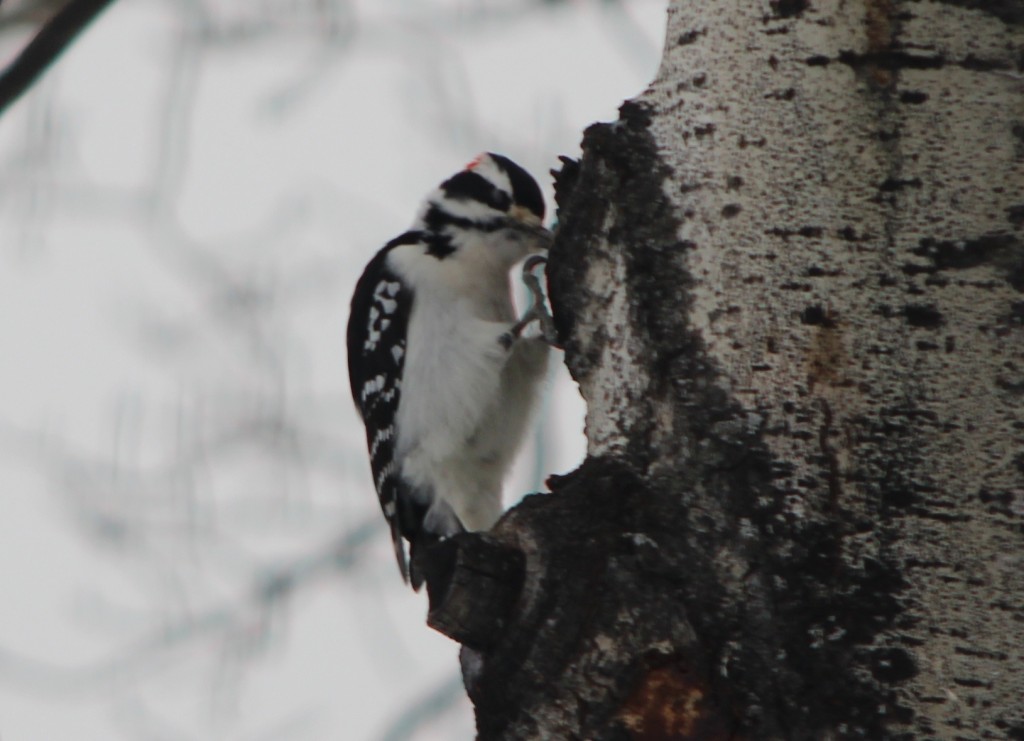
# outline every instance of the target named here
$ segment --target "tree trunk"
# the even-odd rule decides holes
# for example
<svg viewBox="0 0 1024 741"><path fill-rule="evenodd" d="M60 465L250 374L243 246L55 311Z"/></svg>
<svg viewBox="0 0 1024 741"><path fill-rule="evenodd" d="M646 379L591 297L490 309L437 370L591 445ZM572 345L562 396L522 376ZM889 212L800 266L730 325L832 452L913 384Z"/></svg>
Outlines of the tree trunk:
<svg viewBox="0 0 1024 741"><path fill-rule="evenodd" d="M667 43L660 73L649 89L623 107L620 121L587 130L580 164L568 163L558 178L560 228L549 264L550 290L567 363L587 402L588 459L577 472L553 482L553 495L528 497L487 536L463 536L499 550L510 567L490 570L486 595L495 594L494 573L511 594L480 599L466 633L465 674L482 739L990 739L1024 739L1024 138L1024 4L1014 2L858 0L674 1L669 9ZM475 599L472 577L431 591L436 623L444 623L445 604Z"/></svg>

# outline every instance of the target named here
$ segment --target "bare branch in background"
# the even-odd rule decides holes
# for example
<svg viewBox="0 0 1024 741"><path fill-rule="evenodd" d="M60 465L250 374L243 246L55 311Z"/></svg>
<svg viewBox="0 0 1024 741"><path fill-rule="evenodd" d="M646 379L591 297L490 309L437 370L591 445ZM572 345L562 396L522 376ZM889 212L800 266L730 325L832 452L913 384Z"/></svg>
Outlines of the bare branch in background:
<svg viewBox="0 0 1024 741"><path fill-rule="evenodd" d="M70 45L92 20L111 4L112 0L71 0L47 22L32 40L0 75L0 115L29 88Z"/></svg>
<svg viewBox="0 0 1024 741"><path fill-rule="evenodd" d="M116 718L119 726L123 728L128 737L136 741L204 741L208 736L183 728L180 720L158 710L139 698L133 698L119 707ZM283 715L252 734L244 736L245 741L297 741L323 738L324 722L322 709L309 707Z"/></svg>
<svg viewBox="0 0 1024 741"><path fill-rule="evenodd" d="M447 680L441 683L431 691L403 711L381 737L381 741L407 741L415 737L415 734L435 721L451 708L464 692L461 675L455 674Z"/></svg>
<svg viewBox="0 0 1024 741"><path fill-rule="evenodd" d="M21 689L45 694L76 695L102 692L116 686L124 686L165 669L181 656L176 650L212 637L220 639L225 645L250 651L266 643L274 621L274 612L286 608L288 601L294 594L319 580L349 570L362 553L377 527L376 517L356 526L329 548L278 566L267 567L257 574L241 597L207 609L188 614L154 628L145 635L114 655L84 666L72 668L51 665L0 646L0 680Z"/></svg>
<svg viewBox="0 0 1024 741"><path fill-rule="evenodd" d="M0 32L5 32L27 26L38 27L55 14L65 4L67 0L0 0Z"/></svg>

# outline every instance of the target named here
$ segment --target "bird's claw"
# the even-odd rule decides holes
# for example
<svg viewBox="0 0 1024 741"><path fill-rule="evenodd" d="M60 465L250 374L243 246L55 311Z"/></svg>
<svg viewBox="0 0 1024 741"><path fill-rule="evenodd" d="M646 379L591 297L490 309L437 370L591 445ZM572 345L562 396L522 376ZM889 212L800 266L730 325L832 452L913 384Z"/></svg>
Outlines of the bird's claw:
<svg viewBox="0 0 1024 741"><path fill-rule="evenodd" d="M541 336L548 344L557 345L557 334L552 317L547 310L545 302L545 295L538 276L533 272L536 267L546 264L547 259L540 255L534 255L527 259L522 268L522 280L531 296L531 304L521 318L506 332L498 339L507 350L529 324L535 321L539 324Z"/></svg>

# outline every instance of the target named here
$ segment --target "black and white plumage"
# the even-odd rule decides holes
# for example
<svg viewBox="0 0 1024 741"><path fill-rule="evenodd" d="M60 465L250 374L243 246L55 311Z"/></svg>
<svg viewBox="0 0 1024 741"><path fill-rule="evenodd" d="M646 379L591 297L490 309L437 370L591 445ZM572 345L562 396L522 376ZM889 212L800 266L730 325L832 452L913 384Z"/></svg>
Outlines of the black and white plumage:
<svg viewBox="0 0 1024 741"><path fill-rule="evenodd" d="M383 247L365 268L353 295L347 334L349 376L353 397L364 422L374 483L387 521L402 575L418 589L423 580L416 555L433 542L466 529L489 529L501 514L502 482L523 437L547 365L548 347L543 337L520 337L521 322L516 324L509 271L521 258L546 249L551 235L542 225L545 204L535 179L506 157L487 152L440 185L425 201L412 228ZM407 564L404 541L410 541L411 571Z"/></svg>

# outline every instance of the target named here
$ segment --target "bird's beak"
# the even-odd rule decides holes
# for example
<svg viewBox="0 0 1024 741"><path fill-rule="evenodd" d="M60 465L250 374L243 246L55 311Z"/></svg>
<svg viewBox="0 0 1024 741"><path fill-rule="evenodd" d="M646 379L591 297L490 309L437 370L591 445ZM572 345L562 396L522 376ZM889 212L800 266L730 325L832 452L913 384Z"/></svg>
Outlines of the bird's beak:
<svg viewBox="0 0 1024 741"><path fill-rule="evenodd" d="M550 231L542 225L539 218L532 212L519 206L513 206L509 213L508 222L508 228L535 243L537 249L546 250L550 247L553 237Z"/></svg>
<svg viewBox="0 0 1024 741"><path fill-rule="evenodd" d="M521 224L516 228L523 232L534 242L538 249L546 251L550 248L553 240L553 235L548 229L540 225L527 225Z"/></svg>

